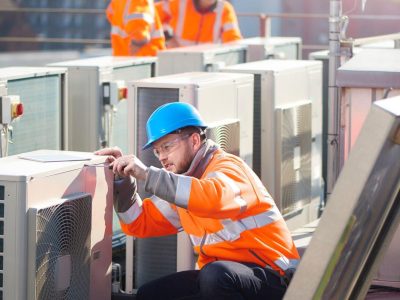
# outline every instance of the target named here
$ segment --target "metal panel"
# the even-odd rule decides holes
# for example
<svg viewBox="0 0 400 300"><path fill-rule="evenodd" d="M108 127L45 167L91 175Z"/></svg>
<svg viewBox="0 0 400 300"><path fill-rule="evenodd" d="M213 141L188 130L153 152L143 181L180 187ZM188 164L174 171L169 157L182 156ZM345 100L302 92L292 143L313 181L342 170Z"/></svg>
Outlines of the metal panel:
<svg viewBox="0 0 400 300"><path fill-rule="evenodd" d="M288 107L277 107L276 112L276 153L277 157L276 162L276 177L277 175L275 200L279 208L283 215L293 214L305 207L310 203L311 197L311 158L312 154L311 147L311 102L302 103L298 103Z"/></svg>
<svg viewBox="0 0 400 300"><path fill-rule="evenodd" d="M207 137L217 143L223 150L227 152L238 156L240 152L240 121L237 119L226 119L217 122L209 123L207 129L207 134L206 132Z"/></svg>
<svg viewBox="0 0 400 300"><path fill-rule="evenodd" d="M51 75L53 76L34 77L16 80L12 80L8 82L8 95L19 95L24 106L24 114L13 122L12 141L9 145L9 155L12 155L35 150L42 149L61 150L62 142L62 106L64 99L62 99L62 84L60 75Z"/></svg>
<svg viewBox="0 0 400 300"><path fill-rule="evenodd" d="M375 102L365 122L360 135L339 177L324 213L308 248L303 257L285 296L285 299L364 299L372 279L375 275L381 259L399 223L400 217L400 150L400 97L394 97L389 99Z"/></svg>

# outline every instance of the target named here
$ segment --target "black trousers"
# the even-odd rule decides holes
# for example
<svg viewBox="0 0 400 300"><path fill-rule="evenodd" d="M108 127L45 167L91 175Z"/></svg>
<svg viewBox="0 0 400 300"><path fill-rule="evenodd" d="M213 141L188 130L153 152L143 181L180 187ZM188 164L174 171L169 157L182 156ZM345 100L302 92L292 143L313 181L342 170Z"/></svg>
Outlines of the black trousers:
<svg viewBox="0 0 400 300"><path fill-rule="evenodd" d="M233 262L231 261L218 261L208 264L200 270L192 270L175 273L150 282L139 288L136 300L170 300L174 299L185 300L203 299L216 300L224 299L235 300L247 300L270 299L268 300L282 299L286 290L287 286L283 279L275 272L269 269L263 268L255 264Z"/></svg>

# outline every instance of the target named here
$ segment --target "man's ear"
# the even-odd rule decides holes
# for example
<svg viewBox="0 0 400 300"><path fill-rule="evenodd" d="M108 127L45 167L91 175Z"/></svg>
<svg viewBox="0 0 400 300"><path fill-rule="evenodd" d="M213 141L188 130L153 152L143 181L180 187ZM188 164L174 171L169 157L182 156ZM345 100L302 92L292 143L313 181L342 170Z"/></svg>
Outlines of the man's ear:
<svg viewBox="0 0 400 300"><path fill-rule="evenodd" d="M196 151L200 148L201 144L201 137L199 133L193 133L191 137L192 137L192 140L193 146Z"/></svg>

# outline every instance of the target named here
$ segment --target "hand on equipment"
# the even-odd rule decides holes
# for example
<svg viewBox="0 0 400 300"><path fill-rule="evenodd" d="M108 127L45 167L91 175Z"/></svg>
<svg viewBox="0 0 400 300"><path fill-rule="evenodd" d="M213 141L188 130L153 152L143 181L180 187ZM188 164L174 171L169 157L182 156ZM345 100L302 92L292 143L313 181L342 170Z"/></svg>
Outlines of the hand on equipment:
<svg viewBox="0 0 400 300"><path fill-rule="evenodd" d="M113 171L113 173L122 177L131 176L135 177L136 179L145 180L146 178L146 174L148 167L143 164L136 156L132 155L126 155L118 158L111 162L109 166Z"/></svg>

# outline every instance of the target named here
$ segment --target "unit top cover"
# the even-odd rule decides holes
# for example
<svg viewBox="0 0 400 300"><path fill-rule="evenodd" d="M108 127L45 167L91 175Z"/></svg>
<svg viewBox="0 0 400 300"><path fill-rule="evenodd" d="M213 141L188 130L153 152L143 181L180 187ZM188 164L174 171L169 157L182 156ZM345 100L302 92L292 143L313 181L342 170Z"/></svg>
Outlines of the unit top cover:
<svg viewBox="0 0 400 300"><path fill-rule="evenodd" d="M244 50L247 48L245 44L231 43L227 43L223 44L202 44L191 46L182 47L164 50L159 52L159 56L161 53L161 55L171 53L181 52L190 53L204 53L209 52L220 53L224 53L228 51L237 50Z"/></svg>
<svg viewBox="0 0 400 300"><path fill-rule="evenodd" d="M117 67L121 67L133 65L138 65L146 63L153 63L158 59L155 57L139 57L107 56L101 56L99 57L94 57L82 59L66 61L50 64L48 66L54 66L71 67L75 66L96 67L110 67L108 66Z"/></svg>
<svg viewBox="0 0 400 300"><path fill-rule="evenodd" d="M278 72L289 70L297 69L310 68L321 66L321 62L312 60L284 60L268 59L270 60L265 60L246 63L229 66L226 67L221 70L223 73L224 71L235 72L233 71L242 72L263 73L267 71Z"/></svg>
<svg viewBox="0 0 400 300"><path fill-rule="evenodd" d="M0 68L0 80L15 80L34 77L40 77L44 76L55 75L66 72L66 68L60 68L38 67L25 67L20 66L16 67L10 67Z"/></svg>
<svg viewBox="0 0 400 300"><path fill-rule="evenodd" d="M400 88L400 51L397 49L364 49L340 67L337 72L337 85L341 87L353 87L376 88Z"/></svg>
<svg viewBox="0 0 400 300"><path fill-rule="evenodd" d="M45 177L54 174L79 169L86 165L94 165L100 167L104 167L106 156L97 156L92 153L84 152L50 150L38 150L16 155L0 158L0 180L11 181L27 181L39 177Z"/></svg>
<svg viewBox="0 0 400 300"><path fill-rule="evenodd" d="M247 82L253 80L253 76L249 74L245 74L209 72L189 72L185 73L182 73L156 77L143 79L134 81L134 85L147 86L167 84L170 86L175 86L179 87L183 85L197 85L195 86L212 85L217 84L223 82Z"/></svg>
<svg viewBox="0 0 400 300"><path fill-rule="evenodd" d="M275 45L290 44L299 43L302 41L300 37L254 37L252 38L248 38L236 41L235 43L249 45L258 45L262 44L274 46Z"/></svg>

